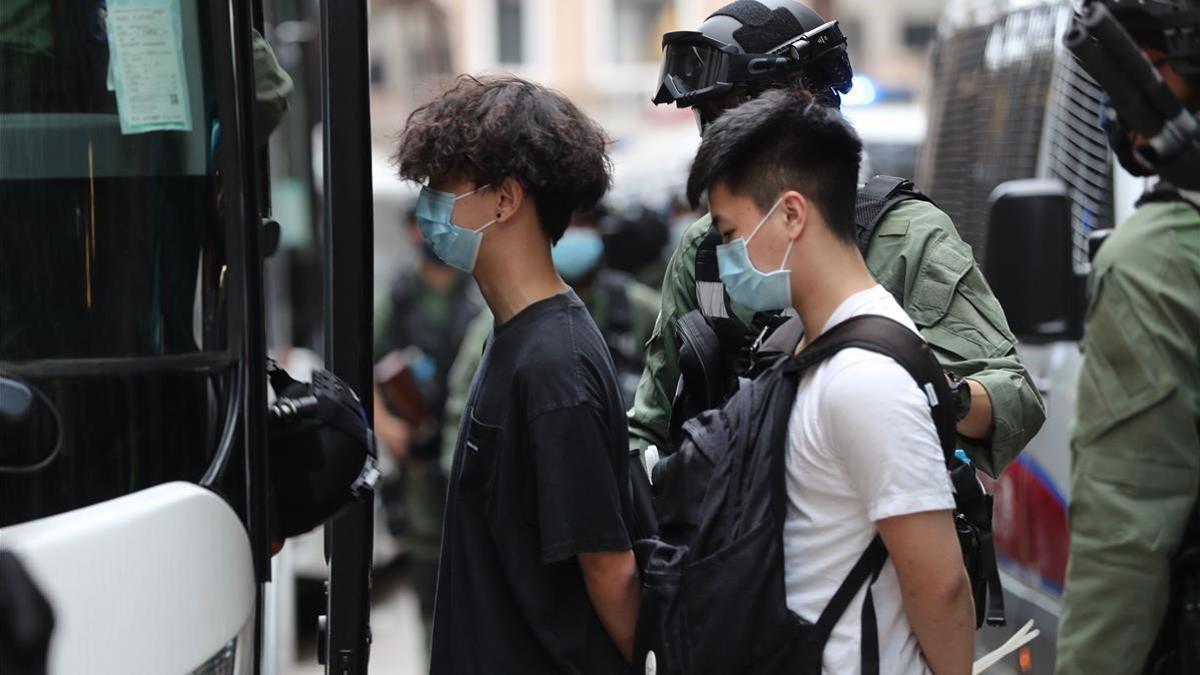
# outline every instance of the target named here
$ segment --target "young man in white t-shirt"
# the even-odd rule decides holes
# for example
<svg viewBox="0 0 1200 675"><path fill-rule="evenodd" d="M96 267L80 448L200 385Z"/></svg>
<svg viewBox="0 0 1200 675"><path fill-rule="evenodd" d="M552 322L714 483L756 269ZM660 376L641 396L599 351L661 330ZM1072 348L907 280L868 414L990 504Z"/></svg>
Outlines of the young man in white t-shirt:
<svg viewBox="0 0 1200 675"><path fill-rule="evenodd" d="M788 608L814 623L878 531L889 558L871 589L878 630L880 673L970 673L975 626L973 602L952 518L954 500L939 441L926 398L906 370L884 355L849 347L804 373L789 422L786 484L788 507L783 534ZM805 92L771 91L726 113L707 130L689 178L688 193L694 204L705 191L713 220L726 243L717 250L721 278L732 299L759 311L793 308L806 328L805 344L838 323L862 314L881 314L917 331L893 297L872 278L855 243L854 210L862 142L837 111L813 103ZM841 675L860 672L863 587L837 623L823 653L823 672Z"/></svg>

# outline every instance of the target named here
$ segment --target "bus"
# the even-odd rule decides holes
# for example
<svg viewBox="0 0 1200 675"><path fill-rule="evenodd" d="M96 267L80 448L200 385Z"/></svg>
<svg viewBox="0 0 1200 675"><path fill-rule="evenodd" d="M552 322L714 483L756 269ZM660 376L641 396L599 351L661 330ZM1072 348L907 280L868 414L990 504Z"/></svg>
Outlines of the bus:
<svg viewBox="0 0 1200 675"><path fill-rule="evenodd" d="M0 17L0 242L0 562L0 596L36 598L42 611L0 618L0 670L6 673L241 674L275 672L264 645L265 595L270 582L278 497L293 487L274 478L291 448L270 441L264 266L279 235L269 207L267 154L255 94L255 41L262 41L263 17L260 0L88 0L76 3L12 0ZM370 412L372 254L366 0L320 2L321 82L324 123L323 254L326 368L358 395ZM327 594L320 653L328 673L366 674L370 648L371 498L359 496L325 523ZM8 650L19 637L25 651Z"/></svg>

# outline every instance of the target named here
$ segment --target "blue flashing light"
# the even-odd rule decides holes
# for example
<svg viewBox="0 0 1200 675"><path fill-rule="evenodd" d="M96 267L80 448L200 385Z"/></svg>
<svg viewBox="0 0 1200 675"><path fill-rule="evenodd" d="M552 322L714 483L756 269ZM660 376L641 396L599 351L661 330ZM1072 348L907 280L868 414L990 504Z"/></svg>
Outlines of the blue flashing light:
<svg viewBox="0 0 1200 675"><path fill-rule="evenodd" d="M842 106L864 106L874 103L878 97L878 92L876 86L871 79L864 75L857 74L852 77L852 83L851 90L842 97Z"/></svg>

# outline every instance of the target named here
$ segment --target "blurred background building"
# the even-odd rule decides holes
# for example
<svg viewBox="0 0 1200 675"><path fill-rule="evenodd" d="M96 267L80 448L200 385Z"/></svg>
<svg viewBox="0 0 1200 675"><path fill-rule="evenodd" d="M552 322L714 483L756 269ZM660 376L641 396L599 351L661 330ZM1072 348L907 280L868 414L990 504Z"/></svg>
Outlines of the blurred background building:
<svg viewBox="0 0 1200 675"><path fill-rule="evenodd" d="M616 135L643 132L646 121L665 123L690 116L665 110L655 112L648 102L657 85L663 32L696 26L724 0L373 0L372 50L377 99L376 126L428 96L431 84L448 73L510 71L559 89L584 106ZM837 17L849 39L854 67L873 80L882 98L903 101L918 98L924 86L926 51L935 31L943 0L912 0L902 3L882 3L869 0L827 0L809 3L826 17Z"/></svg>

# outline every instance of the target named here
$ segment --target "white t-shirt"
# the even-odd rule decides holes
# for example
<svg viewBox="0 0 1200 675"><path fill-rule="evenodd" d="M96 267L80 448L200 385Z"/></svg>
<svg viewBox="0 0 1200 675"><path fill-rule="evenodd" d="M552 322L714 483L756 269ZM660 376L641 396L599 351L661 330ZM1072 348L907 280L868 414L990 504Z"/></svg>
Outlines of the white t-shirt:
<svg viewBox="0 0 1200 675"><path fill-rule="evenodd" d="M785 573L788 608L814 623L877 532L874 522L888 517L954 508L951 485L926 396L904 368L885 355L850 347L804 373L789 420L786 487L788 507L784 528ZM904 609L896 571L889 559L872 589L878 627L881 673L929 673ZM861 672L861 619L864 585L836 625L823 654L823 672L839 675ZM916 332L915 325L884 287L876 286L847 298L833 313L825 330L856 315L875 314L894 319Z"/></svg>

